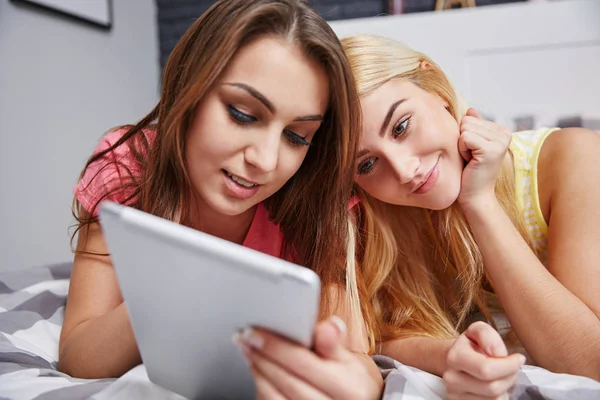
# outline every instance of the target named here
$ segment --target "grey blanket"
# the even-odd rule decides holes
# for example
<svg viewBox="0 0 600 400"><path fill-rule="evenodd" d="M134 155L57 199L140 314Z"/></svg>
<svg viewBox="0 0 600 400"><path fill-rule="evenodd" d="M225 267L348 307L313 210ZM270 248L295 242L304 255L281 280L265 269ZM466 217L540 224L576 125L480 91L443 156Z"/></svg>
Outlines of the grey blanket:
<svg viewBox="0 0 600 400"><path fill-rule="evenodd" d="M39 400L52 399L70 400L81 399L181 399L183 398L150 382L143 365L138 366L117 380L96 380L76 379L57 371L58 345L69 281L71 265L67 263L4 273L0 273L0 399L23 400L35 399ZM529 400L546 399L585 400L600 399L600 383L583 377L554 374L540 368L525 366L520 373L518 381L511 394L511 399ZM381 370L386 382L383 400L414 400L419 399L436 400L444 398L445 392L441 379L425 372L401 364L389 358L378 356L374 357Z"/></svg>

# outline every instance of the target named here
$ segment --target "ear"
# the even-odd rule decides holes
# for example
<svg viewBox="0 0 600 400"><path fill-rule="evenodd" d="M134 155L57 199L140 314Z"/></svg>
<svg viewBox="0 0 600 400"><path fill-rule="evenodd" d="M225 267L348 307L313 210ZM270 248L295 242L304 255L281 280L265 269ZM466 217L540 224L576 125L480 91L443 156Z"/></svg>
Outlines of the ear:
<svg viewBox="0 0 600 400"><path fill-rule="evenodd" d="M429 62L425 60L422 60L419 65L419 68L423 69L427 69L432 67L432 64Z"/></svg>

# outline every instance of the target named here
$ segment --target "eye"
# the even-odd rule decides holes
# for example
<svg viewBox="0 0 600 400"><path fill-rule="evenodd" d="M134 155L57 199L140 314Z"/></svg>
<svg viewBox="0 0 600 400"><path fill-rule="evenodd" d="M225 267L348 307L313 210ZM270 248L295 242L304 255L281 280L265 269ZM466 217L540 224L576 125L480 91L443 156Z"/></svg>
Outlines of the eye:
<svg viewBox="0 0 600 400"><path fill-rule="evenodd" d="M306 140L306 138L290 130L286 129L283 132L287 139L289 143L293 146L310 146L311 143Z"/></svg>
<svg viewBox="0 0 600 400"><path fill-rule="evenodd" d="M249 115L240 111L232 105L228 105L227 108L229 114L232 119L236 122L240 124L250 124L257 121L257 118L251 115Z"/></svg>
<svg viewBox="0 0 600 400"><path fill-rule="evenodd" d="M393 127L392 134L393 138L395 139L402 135L406 134L410 123L410 116L399 122Z"/></svg>
<svg viewBox="0 0 600 400"><path fill-rule="evenodd" d="M357 171L358 175L366 175L372 172L375 166L375 163L377 159L374 157L372 157L365 160L359 164L358 169Z"/></svg>

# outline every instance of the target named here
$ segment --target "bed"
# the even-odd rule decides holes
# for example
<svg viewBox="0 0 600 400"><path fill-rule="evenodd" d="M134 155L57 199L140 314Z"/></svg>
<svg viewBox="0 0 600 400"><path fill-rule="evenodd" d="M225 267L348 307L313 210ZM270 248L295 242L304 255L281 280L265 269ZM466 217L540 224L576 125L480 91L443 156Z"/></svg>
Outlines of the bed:
<svg viewBox="0 0 600 400"><path fill-rule="evenodd" d="M37 400L56 399L65 400L88 399L154 399L181 400L184 398L149 382L143 365L136 367L118 379L76 379L57 371L58 359L58 343L68 290L71 264L65 263L0 273L0 399L21 400ZM510 399L536 399L587 400L600 399L600 382L577 376L553 373L537 367L524 366L511 393ZM445 394L442 381L438 377L405 365L386 357L376 355L375 359L385 379L384 400L442 400Z"/></svg>

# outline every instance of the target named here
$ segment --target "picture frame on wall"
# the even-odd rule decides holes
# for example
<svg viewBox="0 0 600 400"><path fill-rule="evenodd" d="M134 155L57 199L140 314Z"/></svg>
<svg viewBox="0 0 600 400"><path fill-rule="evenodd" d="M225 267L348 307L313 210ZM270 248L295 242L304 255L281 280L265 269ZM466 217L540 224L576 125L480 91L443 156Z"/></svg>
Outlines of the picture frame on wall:
<svg viewBox="0 0 600 400"><path fill-rule="evenodd" d="M22 3L45 9L68 17L91 24L103 29L110 30L113 24L112 7L112 0L11 0L15 3Z"/></svg>

